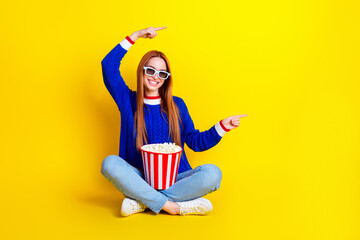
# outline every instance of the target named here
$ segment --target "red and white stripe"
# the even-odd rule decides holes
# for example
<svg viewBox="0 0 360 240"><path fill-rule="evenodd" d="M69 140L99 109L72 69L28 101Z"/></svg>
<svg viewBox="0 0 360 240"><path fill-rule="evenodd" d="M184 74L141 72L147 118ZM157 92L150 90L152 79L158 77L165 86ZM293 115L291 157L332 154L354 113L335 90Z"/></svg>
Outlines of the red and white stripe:
<svg viewBox="0 0 360 240"><path fill-rule="evenodd" d="M149 184L151 186L155 189L166 189L176 182L177 175L180 159L180 154L181 152L173 154L152 153L146 151L142 151L142 158L143 162L145 179Z"/></svg>
<svg viewBox="0 0 360 240"><path fill-rule="evenodd" d="M159 105L161 102L161 97L159 96L148 96L144 95L144 103L150 105Z"/></svg>
<svg viewBox="0 0 360 240"><path fill-rule="evenodd" d="M125 38L119 43L124 49L128 51L130 48L135 42L131 40L132 39L128 36L125 37L127 38Z"/></svg>
<svg viewBox="0 0 360 240"><path fill-rule="evenodd" d="M226 134L225 133L229 132L231 130L229 129L228 129L224 126L222 122L223 120L219 121L215 126L215 128L218 134L222 137Z"/></svg>

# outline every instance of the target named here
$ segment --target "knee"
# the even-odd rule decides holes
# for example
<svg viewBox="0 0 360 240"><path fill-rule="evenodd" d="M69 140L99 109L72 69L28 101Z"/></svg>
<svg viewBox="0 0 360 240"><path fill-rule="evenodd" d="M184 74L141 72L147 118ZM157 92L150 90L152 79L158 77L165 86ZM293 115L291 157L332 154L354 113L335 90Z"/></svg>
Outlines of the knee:
<svg viewBox="0 0 360 240"><path fill-rule="evenodd" d="M212 191L217 190L220 186L220 185L222 178L222 173L219 167L213 164L204 164L206 165L201 165L201 171L203 171L205 176L203 182L202 181L204 188L210 189L210 191Z"/></svg>
<svg viewBox="0 0 360 240"><path fill-rule="evenodd" d="M101 167L101 173L104 174L111 174L112 171L118 166L122 164L122 160L119 156L115 155L108 155L103 161Z"/></svg>

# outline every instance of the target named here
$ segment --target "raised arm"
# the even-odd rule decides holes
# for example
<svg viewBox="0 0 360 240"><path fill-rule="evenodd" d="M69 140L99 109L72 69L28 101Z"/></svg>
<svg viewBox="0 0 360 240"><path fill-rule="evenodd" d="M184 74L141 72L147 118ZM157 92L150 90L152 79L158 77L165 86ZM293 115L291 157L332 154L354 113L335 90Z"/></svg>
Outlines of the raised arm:
<svg viewBox="0 0 360 240"><path fill-rule="evenodd" d="M140 30L133 33L125 38L110 51L101 62L104 83L109 92L115 101L120 111L126 110L127 107L130 107L130 94L134 93L134 91L130 90L123 79L120 73L120 63L123 58L132 45L133 45L138 38L147 38L152 39L157 35L156 31L167 27L157 28L150 27L146 29Z"/></svg>
<svg viewBox="0 0 360 240"><path fill-rule="evenodd" d="M130 106L130 95L132 91L128 87L122 77L119 70L121 61L127 52L134 43L134 41L128 36L120 42L105 56L101 63L104 83L106 87L116 103L118 108L121 112L128 106Z"/></svg>

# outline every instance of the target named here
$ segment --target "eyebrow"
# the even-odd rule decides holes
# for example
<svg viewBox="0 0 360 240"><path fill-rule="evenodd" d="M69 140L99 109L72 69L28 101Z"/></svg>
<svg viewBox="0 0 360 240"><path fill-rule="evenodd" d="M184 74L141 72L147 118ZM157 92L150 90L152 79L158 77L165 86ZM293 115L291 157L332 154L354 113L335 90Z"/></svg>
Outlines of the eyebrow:
<svg viewBox="0 0 360 240"><path fill-rule="evenodd" d="M148 66L153 68L156 69L156 68L150 65L148 65ZM160 71L167 71L164 69L160 69Z"/></svg>

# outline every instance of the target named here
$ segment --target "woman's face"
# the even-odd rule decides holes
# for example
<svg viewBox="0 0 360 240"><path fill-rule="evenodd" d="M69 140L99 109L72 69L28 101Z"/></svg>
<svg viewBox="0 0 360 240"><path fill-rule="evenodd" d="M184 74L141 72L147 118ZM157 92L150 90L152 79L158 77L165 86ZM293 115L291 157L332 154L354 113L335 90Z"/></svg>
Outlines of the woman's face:
<svg viewBox="0 0 360 240"><path fill-rule="evenodd" d="M149 76L144 73L144 79L145 95L150 96L158 96L159 94L158 90L163 84L166 80L164 80L158 77L158 73L157 73L153 76ZM145 65L145 66L154 68L155 69L159 71L161 70L163 71L167 71L166 63L165 62L162 58L158 57L153 57L148 60L148 61Z"/></svg>

